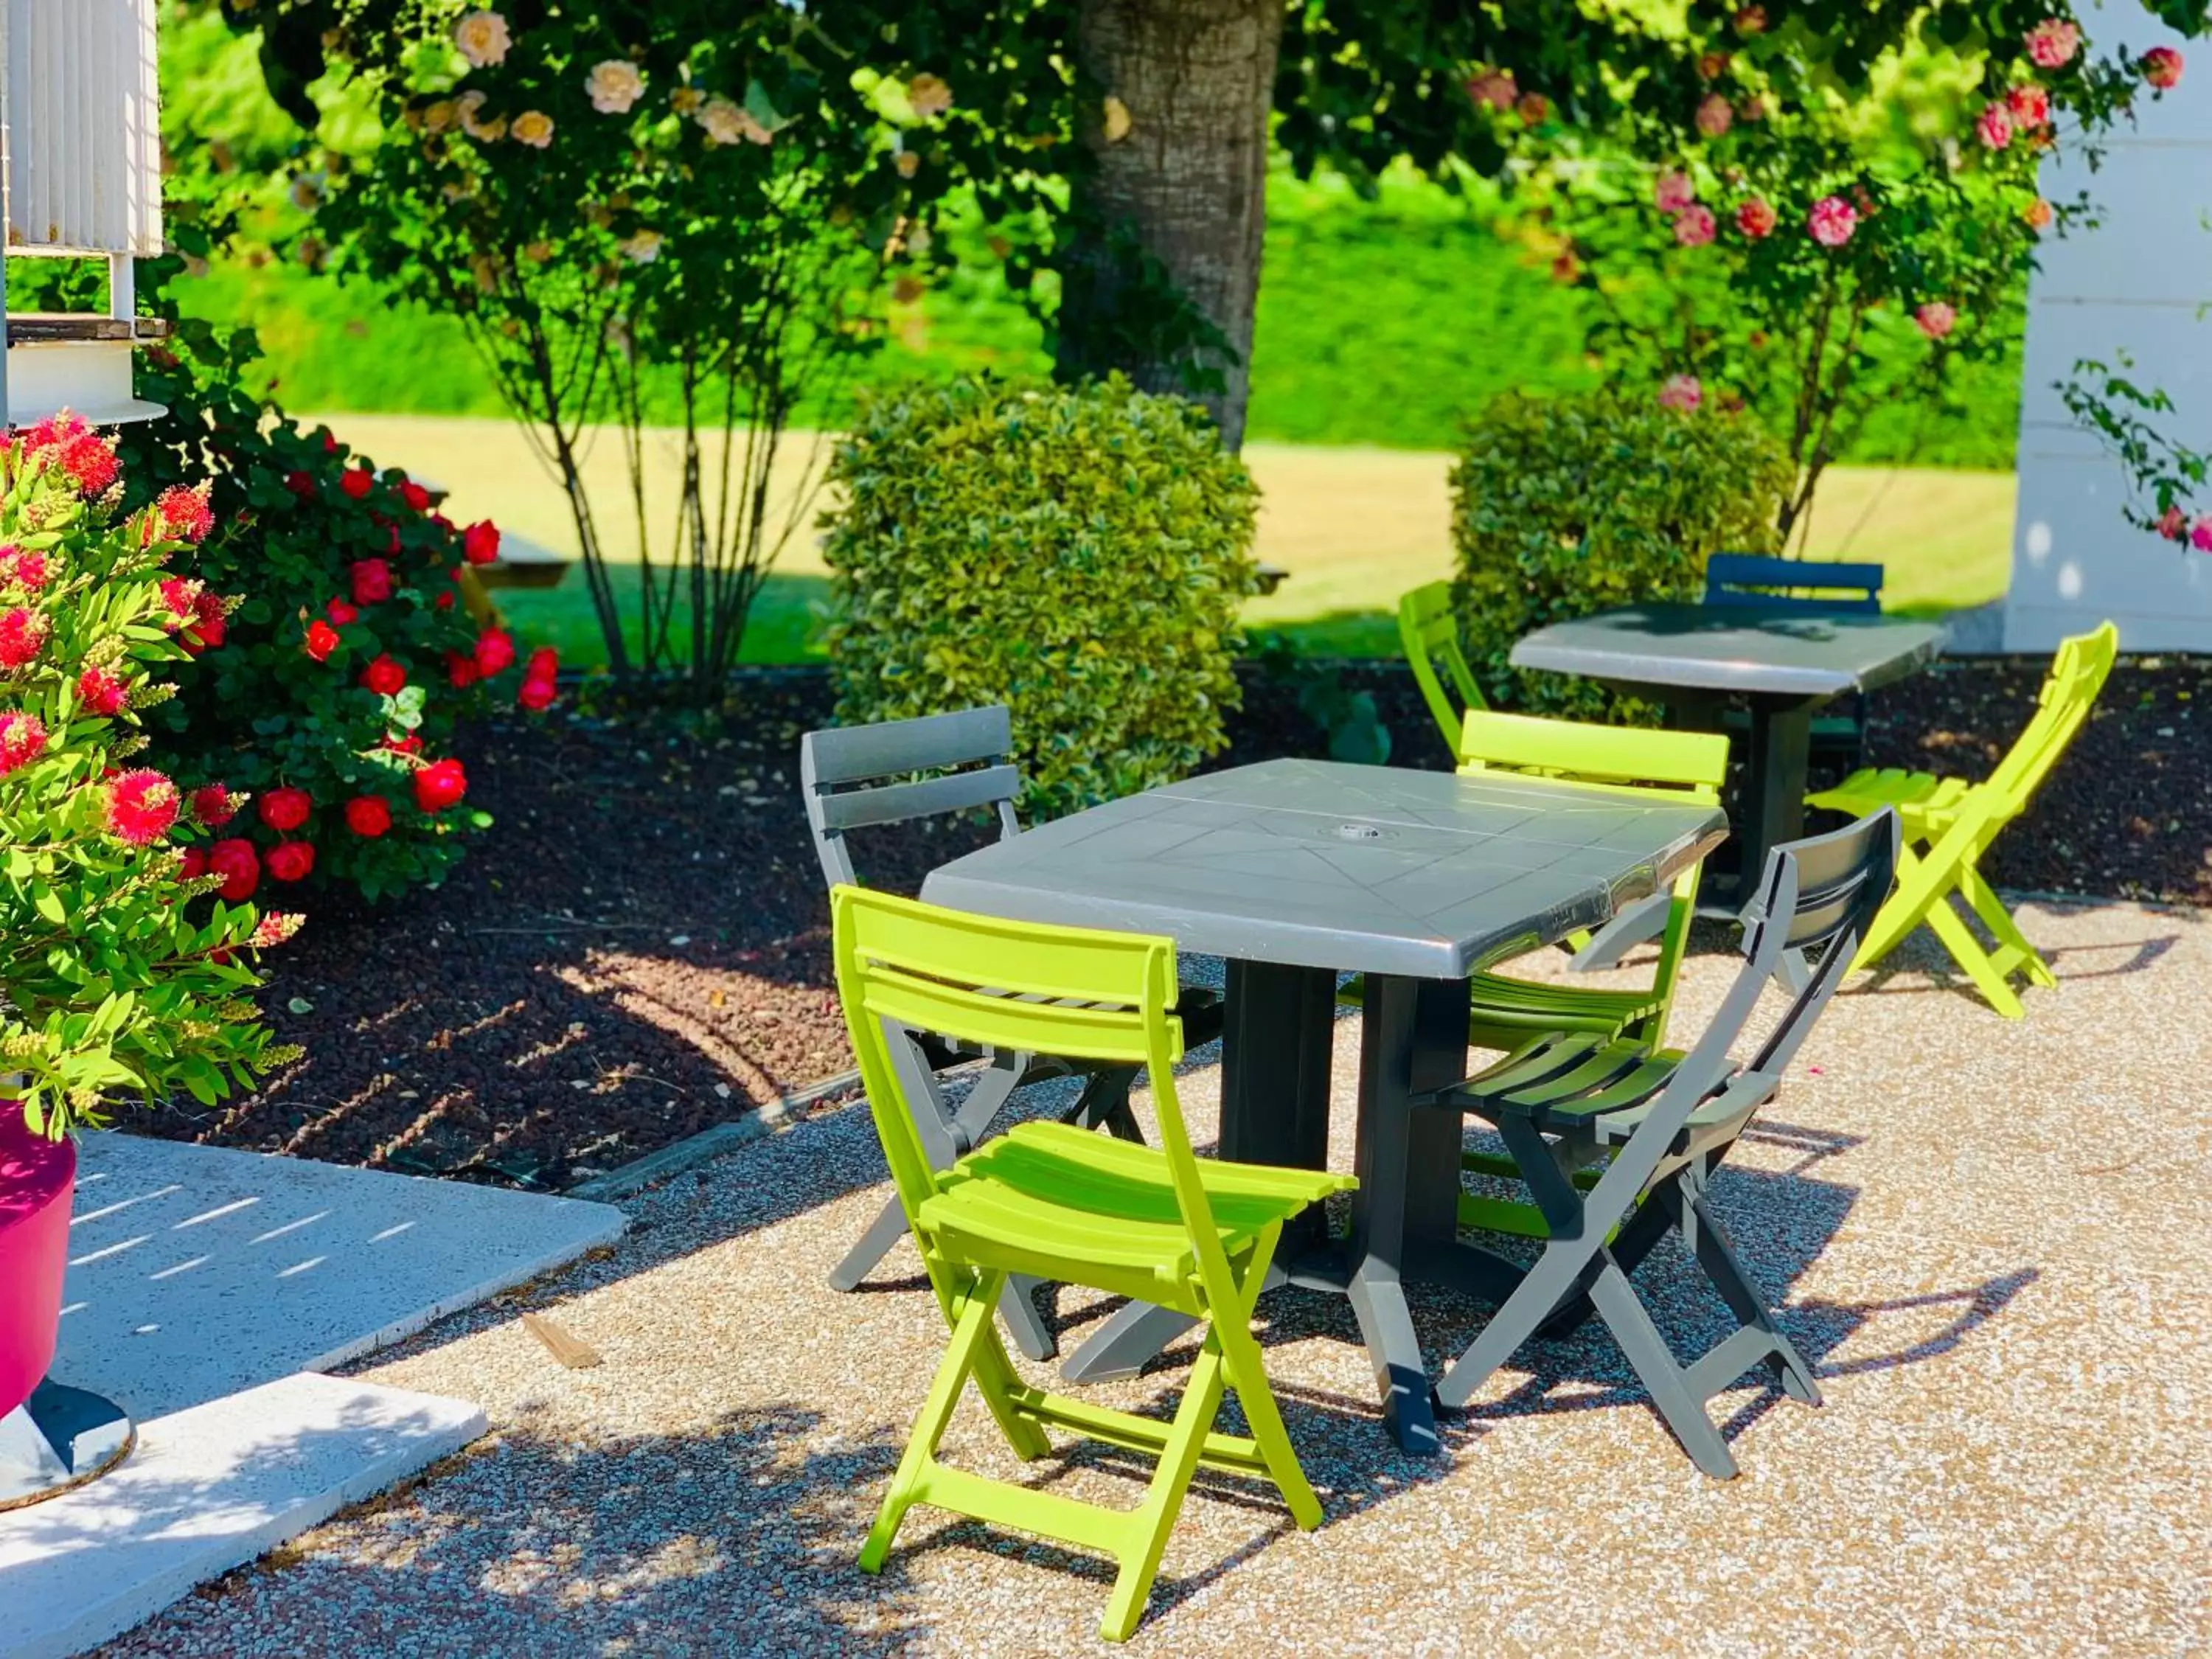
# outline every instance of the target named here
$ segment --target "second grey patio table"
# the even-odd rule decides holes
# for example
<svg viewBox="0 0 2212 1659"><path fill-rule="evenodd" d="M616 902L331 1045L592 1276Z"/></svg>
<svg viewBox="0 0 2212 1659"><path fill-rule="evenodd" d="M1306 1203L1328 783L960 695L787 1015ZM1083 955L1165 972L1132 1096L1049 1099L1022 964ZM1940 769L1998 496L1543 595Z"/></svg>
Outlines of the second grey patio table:
<svg viewBox="0 0 2212 1659"><path fill-rule="evenodd" d="M1200 776L1040 826L939 867L921 889L927 901L1008 918L1169 935L1182 951L1227 959L1219 1155L1241 1161L1321 1169L1327 1163L1332 1038L1339 972L1367 975L1355 1168L1361 1180L1348 1247L1330 1242L1314 1215L1307 1235L1279 1253L1291 1282L1349 1295L1377 1375L1387 1423L1407 1451L1439 1449L1425 1364L1401 1289L1407 1277L1450 1283L1498 1302L1520 1276L1512 1263L1455 1240L1462 1127L1459 1117L1410 1103L1467 1074L1468 975L1609 920L1619 909L1663 888L1727 832L1717 808L1650 801L1566 782L1282 760ZM1119 1312L1067 1362L1077 1382L1131 1374L1188 1325L1180 1316L1137 1304Z"/></svg>
<svg viewBox="0 0 2212 1659"><path fill-rule="evenodd" d="M1735 844L1740 870L1756 877L1771 848L1802 836L1811 752L1811 716L1820 706L1847 694L1869 690L1921 670L1942 650L1948 632L1942 624L1863 613L1810 614L1711 604L1656 604L1618 609L1537 629L1516 643L1510 654L1514 666L1584 677L1666 705L1682 725L1718 726L1710 714L1725 698L1741 696L1751 707L1751 732ZM1732 916L1741 901L1734 883L1709 875L1703 884L1703 909Z"/></svg>

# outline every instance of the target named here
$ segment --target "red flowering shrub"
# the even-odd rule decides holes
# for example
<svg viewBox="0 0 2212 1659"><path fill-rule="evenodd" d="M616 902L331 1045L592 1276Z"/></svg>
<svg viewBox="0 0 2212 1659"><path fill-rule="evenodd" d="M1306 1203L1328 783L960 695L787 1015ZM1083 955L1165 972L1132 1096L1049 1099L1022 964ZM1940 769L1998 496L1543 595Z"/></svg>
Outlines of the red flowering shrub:
<svg viewBox="0 0 2212 1659"><path fill-rule="evenodd" d="M248 331L222 337L203 322L179 324L172 349L140 363L139 394L169 409L167 418L124 429L125 484L191 548L171 559L174 586L163 591L190 661L177 667L178 696L146 714L161 765L188 791L219 784L257 796L258 809L208 850L208 869L227 895L248 896L262 881L350 884L370 898L441 880L489 816L462 803L466 783L450 749L461 719L511 702L534 709L551 700L552 665L541 652L520 672L516 644L503 630L482 631L454 598L458 570L496 555L498 532L487 523L460 530L434 512L422 486L362 457L324 429L307 430L242 389L259 350ZM18 648L0 615L0 659Z"/></svg>

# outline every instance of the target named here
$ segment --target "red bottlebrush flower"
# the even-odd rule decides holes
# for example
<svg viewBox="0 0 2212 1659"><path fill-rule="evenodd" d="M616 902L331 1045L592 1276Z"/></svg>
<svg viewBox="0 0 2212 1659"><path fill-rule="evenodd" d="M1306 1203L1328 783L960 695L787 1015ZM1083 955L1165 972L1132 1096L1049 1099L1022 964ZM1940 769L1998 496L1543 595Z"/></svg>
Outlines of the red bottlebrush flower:
<svg viewBox="0 0 2212 1659"><path fill-rule="evenodd" d="M366 605L386 601L392 597L392 586L390 565L383 557L356 561L350 567L351 592L354 604Z"/></svg>
<svg viewBox="0 0 2212 1659"><path fill-rule="evenodd" d="M49 733L37 715L21 711L10 711L0 714L0 776L7 775L38 758L46 747Z"/></svg>
<svg viewBox="0 0 2212 1659"><path fill-rule="evenodd" d="M194 621L179 635L180 643L190 654L198 656L204 651L221 647L227 640L227 617L222 599L203 592L197 599Z"/></svg>
<svg viewBox="0 0 2212 1659"><path fill-rule="evenodd" d="M304 648L307 655L319 663L326 661L341 642L337 631L323 620L316 619L309 623L306 632Z"/></svg>
<svg viewBox="0 0 2212 1659"><path fill-rule="evenodd" d="M348 470L342 473L340 482L343 491L349 498L357 501L365 499L372 493L375 483L375 475L364 466Z"/></svg>
<svg viewBox="0 0 2212 1659"><path fill-rule="evenodd" d="M196 487L173 486L159 496L155 505L162 526L169 533L191 543L199 543L213 529L214 519L209 502L209 484Z"/></svg>
<svg viewBox="0 0 2212 1659"><path fill-rule="evenodd" d="M97 665L84 669L77 682L78 698L86 713L106 718L121 712L128 702L128 686L122 678Z"/></svg>
<svg viewBox="0 0 2212 1659"><path fill-rule="evenodd" d="M11 544L0 548L0 584L15 585L33 592L43 588L51 578L51 567L46 553L35 550L25 550Z"/></svg>
<svg viewBox="0 0 2212 1659"><path fill-rule="evenodd" d="M434 601L434 607L440 611L450 611L453 607L455 600L455 594L450 588L439 592Z"/></svg>
<svg viewBox="0 0 2212 1659"><path fill-rule="evenodd" d="M403 482L400 489L402 498L409 507L417 512L425 512L430 505L429 492L417 482L409 479Z"/></svg>
<svg viewBox="0 0 2212 1659"><path fill-rule="evenodd" d="M476 684L480 676L472 656L456 651L448 651L446 654L450 684L458 689L465 689Z"/></svg>
<svg viewBox="0 0 2212 1659"><path fill-rule="evenodd" d="M315 860L315 849L310 842L288 841L281 842L269 851L266 860L266 867L270 875L279 882L294 883L302 880L313 871Z"/></svg>
<svg viewBox="0 0 2212 1659"><path fill-rule="evenodd" d="M517 695L517 703L522 708L532 712L542 712L555 701L557 694L556 683L550 678L526 678Z"/></svg>
<svg viewBox="0 0 2212 1659"><path fill-rule="evenodd" d="M108 784L105 820L110 832L124 842L137 847L148 847L165 838L179 816L180 799L177 787L165 775L149 768L123 773Z"/></svg>
<svg viewBox="0 0 2212 1659"><path fill-rule="evenodd" d="M113 484L120 471L112 442L87 433L70 440L61 449L59 459L61 468L69 474L83 496L98 496Z"/></svg>
<svg viewBox="0 0 2212 1659"><path fill-rule="evenodd" d="M239 902L250 898L258 888L261 872L261 861L252 842L243 838L229 838L216 841L206 852L208 872L222 876L224 879L218 896L229 902Z"/></svg>
<svg viewBox="0 0 2212 1659"><path fill-rule="evenodd" d="M202 823L210 827L219 826L229 821L239 809L240 802L222 783L203 786L193 792L190 799L191 813Z"/></svg>
<svg viewBox="0 0 2212 1659"><path fill-rule="evenodd" d="M198 615L198 603L203 589L199 581L182 577L171 577L159 583L159 592L171 616L169 625L173 630L179 624L192 621Z"/></svg>
<svg viewBox="0 0 2212 1659"><path fill-rule="evenodd" d="M264 823L280 833L287 833L298 828L307 821L313 805L312 797L307 790L295 787L283 787L269 791L258 799L258 816Z"/></svg>
<svg viewBox="0 0 2212 1659"><path fill-rule="evenodd" d="M313 499L318 494L318 485L312 475L302 470L295 470L287 475L283 482L285 488L302 501Z"/></svg>
<svg viewBox="0 0 2212 1659"><path fill-rule="evenodd" d="M466 793L466 778L460 761L449 758L431 763L415 774L414 787L417 806L426 813L436 813L460 801Z"/></svg>
<svg viewBox="0 0 2212 1659"><path fill-rule="evenodd" d="M205 851L197 847L188 847L183 850L178 879L182 882L196 881L208 872L208 860Z"/></svg>
<svg viewBox="0 0 2212 1659"><path fill-rule="evenodd" d="M325 607L326 614L332 623L340 627L349 625L359 620L360 612L355 605L341 598L333 598Z"/></svg>
<svg viewBox="0 0 2212 1659"><path fill-rule="evenodd" d="M408 683L404 665L388 653L382 653L373 660L362 675L360 683L373 692L384 696L396 696Z"/></svg>
<svg viewBox="0 0 2212 1659"><path fill-rule="evenodd" d="M474 647L473 657L477 673L484 678L493 678L513 665L516 658L516 653L511 635L501 629L489 629L481 634Z"/></svg>
<svg viewBox="0 0 2212 1659"><path fill-rule="evenodd" d="M388 802L381 797L370 795L354 798L346 803L343 811L348 829L355 835L365 838L376 838L386 833L392 826L392 817Z"/></svg>
<svg viewBox="0 0 2212 1659"><path fill-rule="evenodd" d="M410 732L404 736L388 735L380 747L390 752L410 756L420 755L423 745L420 733Z"/></svg>
<svg viewBox="0 0 2212 1659"><path fill-rule="evenodd" d="M51 634L50 623L41 613L18 606L0 615L0 670L12 671L24 667L36 659Z"/></svg>
<svg viewBox="0 0 2212 1659"><path fill-rule="evenodd" d="M495 561L499 553L501 536L497 527L489 521L480 521L469 526L463 534L463 550L465 558L470 564L486 564Z"/></svg>

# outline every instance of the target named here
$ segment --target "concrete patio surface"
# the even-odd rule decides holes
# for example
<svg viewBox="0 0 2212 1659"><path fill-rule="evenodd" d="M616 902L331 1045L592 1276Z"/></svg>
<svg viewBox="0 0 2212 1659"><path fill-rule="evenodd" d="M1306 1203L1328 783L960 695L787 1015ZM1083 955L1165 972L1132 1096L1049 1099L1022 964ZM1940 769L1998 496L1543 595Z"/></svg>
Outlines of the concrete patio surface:
<svg viewBox="0 0 2212 1659"><path fill-rule="evenodd" d="M1267 1491L1201 1475L1129 1653L2182 1653L2212 1638L2212 928L2196 913L2025 904L2020 915L2063 979L2008 1024L1941 972L1926 939L1841 998L1715 1188L1717 1205L1827 1395L1814 1410L1747 1382L1722 1401L1743 1476L1725 1485L1699 1475L1665 1432L1601 1326L1522 1353L1445 1431L1448 1457L1399 1455L1379 1429L1368 1364L1343 1302L1287 1290L1261 1303L1270 1370L1328 1522L1299 1534ZM362 1379L483 1402L492 1434L408 1490L335 1519L100 1650L113 1659L527 1655L1054 1654L1110 1651L1095 1636L1110 1574L1097 1560L919 1510L879 1579L852 1563L945 1335L903 1246L865 1292L839 1297L822 1279L882 1199L881 1163L864 1109L831 1109L626 1204L632 1230L611 1255L448 1320L355 1370ZM971 1397L945 1445L961 1465L1127 1504L1138 1480L1111 1455L1017 1465ZM1638 1276L1670 1334L1701 1344L1722 1329L1720 1309L1668 1246ZM1443 1292L1417 1292L1413 1310L1435 1371L1472 1338L1485 1310ZM1187 1372L1188 1348L1098 1397L1165 1413ZM595 1370L562 1370L516 1319L542 1310L605 1357ZM1709 952L1687 969L1676 1030L1697 1030L1735 962ZM1348 1168L1357 1022L1339 1025L1336 1157ZM1201 1052L1183 1091L1201 1133L1212 1119L1218 1072ZM1078 1340L1105 1305L1064 1291L1057 1306Z"/></svg>

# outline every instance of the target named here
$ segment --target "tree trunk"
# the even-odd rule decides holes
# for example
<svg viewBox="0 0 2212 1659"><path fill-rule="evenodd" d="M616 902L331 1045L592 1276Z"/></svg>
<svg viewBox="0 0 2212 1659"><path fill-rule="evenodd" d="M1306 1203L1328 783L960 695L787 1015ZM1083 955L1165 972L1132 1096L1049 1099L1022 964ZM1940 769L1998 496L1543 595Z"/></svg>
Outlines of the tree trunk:
<svg viewBox="0 0 2212 1659"><path fill-rule="evenodd" d="M1076 37L1079 66L1087 80L1078 134L1093 164L1076 178L1059 325L1058 368L1068 378L1120 369L1144 390L1193 392L1213 413L1231 450L1243 442L1263 231L1268 125L1284 14L1283 0L1082 0Z"/></svg>

